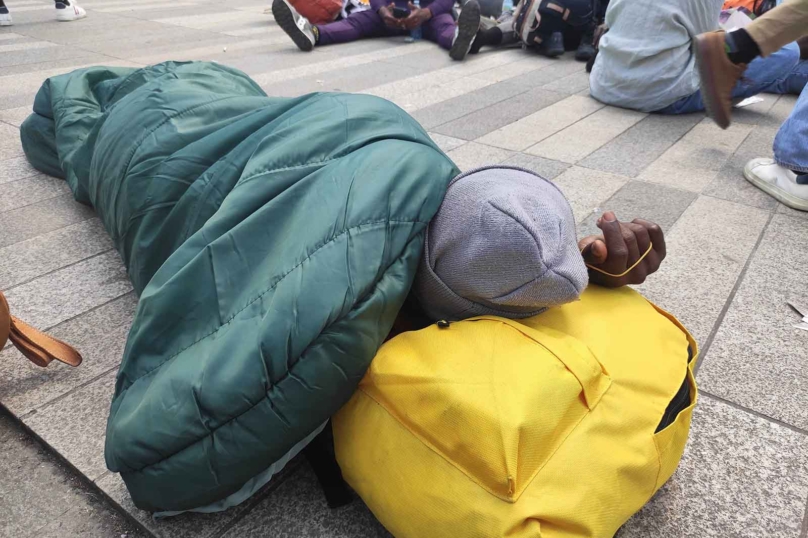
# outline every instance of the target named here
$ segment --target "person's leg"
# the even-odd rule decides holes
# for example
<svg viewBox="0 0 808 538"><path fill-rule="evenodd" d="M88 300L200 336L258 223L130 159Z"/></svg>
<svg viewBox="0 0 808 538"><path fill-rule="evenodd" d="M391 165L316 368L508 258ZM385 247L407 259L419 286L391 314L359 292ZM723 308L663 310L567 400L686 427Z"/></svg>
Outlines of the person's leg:
<svg viewBox="0 0 808 538"><path fill-rule="evenodd" d="M748 66L742 78L733 89L732 96L734 100L750 97L764 92L780 94L789 93L799 95L808 80L808 65L801 61L799 46L795 43L791 43L765 58L761 57L754 59Z"/></svg>
<svg viewBox="0 0 808 538"><path fill-rule="evenodd" d="M731 98L734 102L765 92L782 94L787 93L799 94L808 81L808 62L800 61L799 47L794 42L766 58L757 58L751 62L743 77L731 90ZM698 91L657 112L663 114L682 114L705 111L705 104L702 92Z"/></svg>
<svg viewBox="0 0 808 538"><path fill-rule="evenodd" d="M316 27L319 37L316 44L319 46L349 42L365 38L379 37L404 33L388 28L376 12L370 10L354 14L343 20Z"/></svg>
<svg viewBox="0 0 808 538"><path fill-rule="evenodd" d="M365 11L353 14L347 18L337 22L319 26L312 26L308 20L295 10L288 0L274 0L272 7L273 16L280 27L294 42L300 49L307 52L312 50L315 45L324 45L354 41L366 37L376 37L395 33L395 31L388 28L377 13L372 11Z"/></svg>
<svg viewBox="0 0 808 538"><path fill-rule="evenodd" d="M762 16L752 21L745 29L758 46L763 57L773 54L786 45L795 41L801 37L808 35L808 0L789 0L771 10Z"/></svg>
<svg viewBox="0 0 808 538"><path fill-rule="evenodd" d="M773 145L775 160L781 166L803 175L808 174L808 90L804 90L791 113L779 130Z"/></svg>
<svg viewBox="0 0 808 538"><path fill-rule="evenodd" d="M746 179L784 204L797 210L808 211L808 139L808 90L805 90L787 119L780 128L773 145L775 159L761 158L751 160L744 168L744 175Z"/></svg>
<svg viewBox="0 0 808 538"><path fill-rule="evenodd" d="M456 61L462 61L467 55L480 28L481 14L479 5L476 0L470 0L464 5L456 24L450 14L440 15L431 19L424 25L423 32L425 38L437 43L443 48L449 50L450 57Z"/></svg>
<svg viewBox="0 0 808 538"><path fill-rule="evenodd" d="M443 48L447 50L451 49L457 26L451 14L446 13L432 18L423 25L423 38L436 43Z"/></svg>
<svg viewBox="0 0 808 538"><path fill-rule="evenodd" d="M11 26L13 23L12 18L9 11L4 2L4 0L0 0L0 26Z"/></svg>
<svg viewBox="0 0 808 538"><path fill-rule="evenodd" d="M788 44L808 34L808 0L789 0L754 20L746 28L727 34L722 31L701 34L692 41L699 71L701 87L708 115L723 129L730 124L732 91L736 83L741 77L747 64L758 55L769 56Z"/></svg>

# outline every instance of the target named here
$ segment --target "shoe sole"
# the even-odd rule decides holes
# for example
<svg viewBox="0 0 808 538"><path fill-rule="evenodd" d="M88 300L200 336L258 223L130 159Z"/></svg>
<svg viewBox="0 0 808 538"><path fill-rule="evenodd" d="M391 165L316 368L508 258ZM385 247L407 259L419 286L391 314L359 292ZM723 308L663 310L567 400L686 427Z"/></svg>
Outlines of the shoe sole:
<svg viewBox="0 0 808 538"><path fill-rule="evenodd" d="M0 27L4 27L13 26L13 23L8 21L0 21Z"/></svg>
<svg viewBox="0 0 808 538"><path fill-rule="evenodd" d="M706 45L706 38L699 36L693 41L695 52L697 69L700 77L700 87L702 99L704 103L707 115L722 129L726 129L730 124L730 119L729 115L725 113L720 105L720 98L715 90L717 86L713 71L708 68L709 63L701 60L709 54L714 55L715 49ZM719 51L722 55L724 51ZM710 84L705 83L709 80Z"/></svg>
<svg viewBox="0 0 808 538"><path fill-rule="evenodd" d="M566 52L563 50L551 50L549 51L540 51L540 54L546 57L551 58L556 58L561 56Z"/></svg>
<svg viewBox="0 0 808 538"><path fill-rule="evenodd" d="M310 52L314 46L311 41L298 27L295 21L294 15L289 6L284 0L275 0L272 5L272 11L275 19L280 27L293 41L299 49L306 52Z"/></svg>
<svg viewBox="0 0 808 538"><path fill-rule="evenodd" d="M785 205L791 208L802 211L808 211L808 201L797 197L774 186L767 182L760 179L752 173L748 167L744 167L744 177L751 183Z"/></svg>
<svg viewBox="0 0 808 538"><path fill-rule="evenodd" d="M462 61L466 57L471 46L472 41L479 29L481 17L481 10L479 4L468 3L462 10L457 22L458 26L458 35L450 51L450 57L456 61Z"/></svg>

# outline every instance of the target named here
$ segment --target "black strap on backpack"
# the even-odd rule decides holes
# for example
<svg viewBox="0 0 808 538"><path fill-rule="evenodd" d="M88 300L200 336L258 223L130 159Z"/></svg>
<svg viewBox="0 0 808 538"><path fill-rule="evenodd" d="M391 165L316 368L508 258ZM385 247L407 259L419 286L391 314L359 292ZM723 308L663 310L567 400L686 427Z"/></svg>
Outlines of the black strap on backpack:
<svg viewBox="0 0 808 538"><path fill-rule="evenodd" d="M333 445L333 436L330 419L323 431L312 440L303 450L303 454L311 466L322 489L328 505L332 509L344 506L353 501L353 492L342 477L341 470L336 460Z"/></svg>

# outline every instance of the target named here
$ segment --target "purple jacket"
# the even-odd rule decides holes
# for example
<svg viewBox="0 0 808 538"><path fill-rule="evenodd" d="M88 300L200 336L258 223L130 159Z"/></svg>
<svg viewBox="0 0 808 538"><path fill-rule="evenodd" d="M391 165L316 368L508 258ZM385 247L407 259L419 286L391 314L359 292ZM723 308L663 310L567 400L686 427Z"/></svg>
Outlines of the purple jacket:
<svg viewBox="0 0 808 538"><path fill-rule="evenodd" d="M421 0L420 5L421 8L429 8L433 17L436 17L443 14L450 13L456 0ZM407 7L407 0L370 0L370 5L373 11L375 12L393 2L402 7Z"/></svg>

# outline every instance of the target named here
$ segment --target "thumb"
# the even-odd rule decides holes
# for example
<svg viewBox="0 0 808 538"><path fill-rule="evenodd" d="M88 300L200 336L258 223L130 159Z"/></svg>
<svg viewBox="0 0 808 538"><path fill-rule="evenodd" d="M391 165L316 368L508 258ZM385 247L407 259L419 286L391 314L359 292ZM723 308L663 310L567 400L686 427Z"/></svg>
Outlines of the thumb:
<svg viewBox="0 0 808 538"><path fill-rule="evenodd" d="M411 11L414 11L418 8L412 2L408 2L408 6Z"/></svg>

